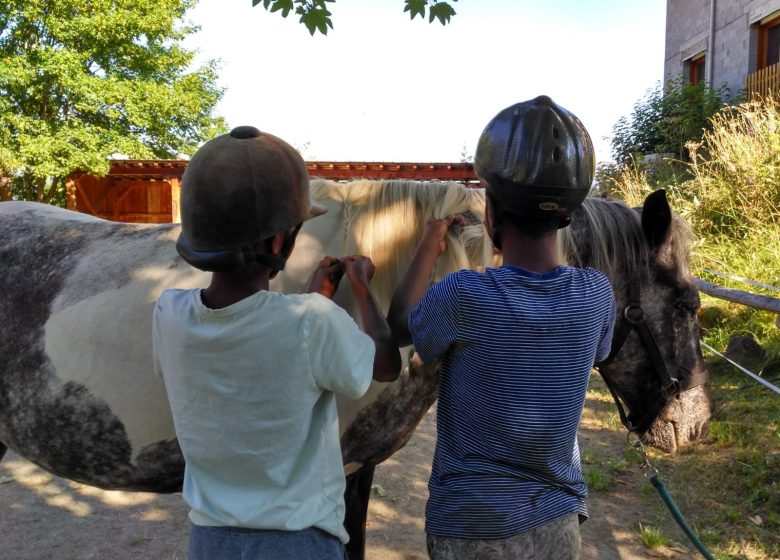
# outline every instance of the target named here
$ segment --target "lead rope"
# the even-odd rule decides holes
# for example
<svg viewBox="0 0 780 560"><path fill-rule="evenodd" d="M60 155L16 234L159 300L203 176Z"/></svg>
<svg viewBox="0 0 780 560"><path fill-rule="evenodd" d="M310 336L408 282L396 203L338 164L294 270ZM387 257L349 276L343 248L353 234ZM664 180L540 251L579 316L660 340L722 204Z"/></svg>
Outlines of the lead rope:
<svg viewBox="0 0 780 560"><path fill-rule="evenodd" d="M640 438L633 443L631 441L631 432L629 432L627 438L629 446L634 448L641 456L643 460L642 469L644 475L658 492L667 507L677 523L704 558L708 560L714 560L714 558L697 536L690 526L667 490L661 479L656 467L651 464L645 448ZM648 476L648 471L652 471L652 474Z"/></svg>

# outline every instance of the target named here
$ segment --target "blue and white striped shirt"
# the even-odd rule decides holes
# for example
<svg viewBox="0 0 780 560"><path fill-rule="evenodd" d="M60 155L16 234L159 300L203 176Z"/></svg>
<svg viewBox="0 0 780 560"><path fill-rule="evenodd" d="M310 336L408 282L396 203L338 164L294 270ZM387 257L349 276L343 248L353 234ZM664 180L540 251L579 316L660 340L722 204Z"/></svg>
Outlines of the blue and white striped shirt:
<svg viewBox="0 0 780 560"><path fill-rule="evenodd" d="M430 495L426 510L426 533L444 537L482 539L508 538L572 512L587 516L585 501L587 489L582 473L576 436L592 365L609 354L615 315L615 301L610 283L600 271L562 266L543 275L508 265L481 273L465 270L450 274L430 289L409 315L409 326L417 352L424 361L441 358L437 423L438 435L429 485Z"/></svg>

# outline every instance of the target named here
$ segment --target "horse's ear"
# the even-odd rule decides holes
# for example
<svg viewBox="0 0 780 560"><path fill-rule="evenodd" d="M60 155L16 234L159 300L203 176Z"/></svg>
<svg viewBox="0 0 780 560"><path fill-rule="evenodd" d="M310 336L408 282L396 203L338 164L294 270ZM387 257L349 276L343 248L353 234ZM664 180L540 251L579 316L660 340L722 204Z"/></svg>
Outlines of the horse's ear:
<svg viewBox="0 0 780 560"><path fill-rule="evenodd" d="M647 196L642 206L641 221L643 233L649 244L653 249L657 249L663 245L669 238L671 232L672 218L672 214L671 209L666 198L666 194L664 190L657 190Z"/></svg>

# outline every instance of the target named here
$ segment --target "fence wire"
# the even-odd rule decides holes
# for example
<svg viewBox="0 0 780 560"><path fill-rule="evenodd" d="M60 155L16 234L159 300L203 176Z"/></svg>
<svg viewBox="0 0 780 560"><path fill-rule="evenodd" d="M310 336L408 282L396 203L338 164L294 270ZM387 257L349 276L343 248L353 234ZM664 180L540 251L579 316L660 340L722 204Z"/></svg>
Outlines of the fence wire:
<svg viewBox="0 0 780 560"><path fill-rule="evenodd" d="M769 382L758 375L750 371L719 352L702 340L700 344L707 349L725 360L737 368L741 371L754 379L776 393L780 394L780 387L778 387Z"/></svg>
<svg viewBox="0 0 780 560"><path fill-rule="evenodd" d="M701 270L710 274L721 277L741 282L742 283L766 289L780 292L780 288L767 284L732 274L725 273L706 268L702 268Z"/></svg>

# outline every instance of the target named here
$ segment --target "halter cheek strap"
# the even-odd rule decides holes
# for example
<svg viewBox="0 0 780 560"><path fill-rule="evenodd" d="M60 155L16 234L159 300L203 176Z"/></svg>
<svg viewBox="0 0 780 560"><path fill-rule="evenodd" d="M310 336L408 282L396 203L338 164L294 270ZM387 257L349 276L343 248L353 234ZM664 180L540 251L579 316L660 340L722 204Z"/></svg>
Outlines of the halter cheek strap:
<svg viewBox="0 0 780 560"><path fill-rule="evenodd" d="M614 333L610 354L605 360L594 365L605 382L617 406L621 421L629 431L644 434L649 430L658 415L670 398L678 396L680 392L680 384L678 380L670 375L656 340L647 324L644 310L641 305L639 283L632 282L629 286L629 300L623 312L623 319ZM602 370L603 367L612 363L622 348L631 330L636 330L639 335L654 370L661 384L661 397L654 402L646 412L644 416L637 421L632 414L627 414L614 386Z"/></svg>

